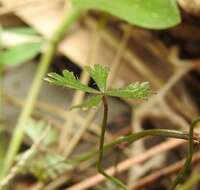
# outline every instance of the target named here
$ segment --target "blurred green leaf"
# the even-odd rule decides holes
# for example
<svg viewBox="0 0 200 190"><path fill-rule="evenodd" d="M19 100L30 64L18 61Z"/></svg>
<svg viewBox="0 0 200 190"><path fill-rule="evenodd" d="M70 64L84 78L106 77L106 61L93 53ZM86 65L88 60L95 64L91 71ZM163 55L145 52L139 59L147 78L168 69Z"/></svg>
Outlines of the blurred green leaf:
<svg viewBox="0 0 200 190"><path fill-rule="evenodd" d="M69 171L73 169L74 167L73 165L63 162L64 159L65 158L57 154L49 153L39 153L31 159L30 158L29 162L26 167L24 167L21 171L22 174L26 174L28 173L33 175L40 180L45 181L53 180L54 179L58 176L66 171Z"/></svg>
<svg viewBox="0 0 200 190"><path fill-rule="evenodd" d="M26 62L32 59L40 52L42 47L42 43L25 43L27 44L23 44L15 46L6 50L2 50L0 53L0 57L1 63L5 65L6 66L16 66Z"/></svg>
<svg viewBox="0 0 200 190"><path fill-rule="evenodd" d="M8 140L9 140L6 134L2 131L0 131L0 171L2 171L2 169L4 161L5 155L7 150Z"/></svg>
<svg viewBox="0 0 200 190"><path fill-rule="evenodd" d="M151 94L152 96L152 91L148 82L145 82L141 83L137 82L133 84L131 84L129 85L121 88L109 90L104 93L108 96L119 97L120 97L132 99L147 99Z"/></svg>
<svg viewBox="0 0 200 190"><path fill-rule="evenodd" d="M69 109L81 108L79 109L87 110L91 108L95 108L100 104L102 96L95 96L90 98L89 98L84 101L80 104L72 107Z"/></svg>
<svg viewBox="0 0 200 190"><path fill-rule="evenodd" d="M44 147L46 151L41 151L39 150L32 155L32 156L28 158L28 162L21 168L20 169L20 173L22 174L26 174L28 173L33 175L40 180L44 181L48 181L53 179L64 172L70 170L74 167L72 164L63 162L64 158L58 154L57 154L53 151L53 146L50 145L57 143L58 138L59 134L57 130L53 128L49 128L48 132L45 136L45 138L41 141L40 145ZM37 121L33 119L30 118L28 122L27 121L27 126L25 130L26 135L33 141L33 144L38 142L39 139L49 125L43 121ZM26 152L19 155L18 154L17 161L21 160Z"/></svg>
<svg viewBox="0 0 200 190"><path fill-rule="evenodd" d="M84 91L85 92L98 94L99 93L98 91L83 84L74 76L73 72L67 71L69 70L64 70L63 72L63 76L60 75L55 73L49 73L47 77L47 78L43 79L50 83L58 86L67 87L72 89Z"/></svg>
<svg viewBox="0 0 200 190"><path fill-rule="evenodd" d="M180 14L176 4L176 0L72 0L75 6L76 6L82 9L92 9L101 10L107 12L128 22L135 25L147 28L156 29L162 29L170 27L177 25L180 21Z"/></svg>
<svg viewBox="0 0 200 190"><path fill-rule="evenodd" d="M105 66L98 64L96 64L92 67L88 67L90 66L85 67L85 69L93 79L96 83L100 90L100 91L104 92L106 88L106 84L109 71L108 68L105 67Z"/></svg>
<svg viewBox="0 0 200 190"><path fill-rule="evenodd" d="M29 119L27 125L26 130L25 128L25 133L30 137L33 142L34 143L38 142L38 138L40 138L41 134L44 132L47 127L49 127L47 123L43 121L36 121L32 119ZM48 133L45 138L42 142L42 144L46 145L50 145L57 142L58 136L58 131L53 128L50 128L48 132Z"/></svg>
<svg viewBox="0 0 200 190"><path fill-rule="evenodd" d="M38 32L34 29L30 27L10 27L12 28L7 28L3 30L6 32L10 32L18 34L27 35L35 36L38 35Z"/></svg>

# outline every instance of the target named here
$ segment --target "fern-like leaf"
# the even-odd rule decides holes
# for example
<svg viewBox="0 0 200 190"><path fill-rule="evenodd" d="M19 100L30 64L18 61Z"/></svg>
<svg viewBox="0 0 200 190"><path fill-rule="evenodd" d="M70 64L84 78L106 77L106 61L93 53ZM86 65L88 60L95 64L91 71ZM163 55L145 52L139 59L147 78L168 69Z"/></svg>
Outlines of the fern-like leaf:
<svg viewBox="0 0 200 190"><path fill-rule="evenodd" d="M141 83L137 82L133 84L131 84L129 85L121 88L109 90L104 93L108 96L119 97L120 97L132 99L147 99L152 93L152 91L148 82L145 82Z"/></svg>
<svg viewBox="0 0 200 190"><path fill-rule="evenodd" d="M98 94L99 93L98 91L83 84L74 76L73 72L67 71L69 70L64 70L63 72L63 76L56 73L49 73L45 79L43 79L50 83L58 86L67 87L73 89L82 91L90 93Z"/></svg>
<svg viewBox="0 0 200 190"><path fill-rule="evenodd" d="M72 109L79 108L85 110L87 110L91 108L95 108L100 104L102 96L95 96L90 98L89 98L82 102L81 104L73 106L73 107L70 108Z"/></svg>
<svg viewBox="0 0 200 190"><path fill-rule="evenodd" d="M72 109L77 108L88 109L92 107L94 107L99 104L101 95L117 97L133 99L147 99L152 93L152 91L148 82L145 82L141 83L137 82L121 88L108 90L106 88L106 84L109 72L109 70L104 66L97 64L92 67L86 66L85 69L93 79L96 83L100 91L94 89L84 84L83 84L75 77L73 73L67 70L63 70L63 76L55 73L49 73L47 78L45 80L55 85L56 85L86 92L98 95L97 97L94 97L86 101L79 105L72 107Z"/></svg>
<svg viewBox="0 0 200 190"><path fill-rule="evenodd" d="M101 92L104 92L106 88L107 79L109 71L108 68L107 68L104 66L99 64L95 64L97 65L94 65L94 67L88 67L90 66L85 67L86 70L92 78L96 83Z"/></svg>

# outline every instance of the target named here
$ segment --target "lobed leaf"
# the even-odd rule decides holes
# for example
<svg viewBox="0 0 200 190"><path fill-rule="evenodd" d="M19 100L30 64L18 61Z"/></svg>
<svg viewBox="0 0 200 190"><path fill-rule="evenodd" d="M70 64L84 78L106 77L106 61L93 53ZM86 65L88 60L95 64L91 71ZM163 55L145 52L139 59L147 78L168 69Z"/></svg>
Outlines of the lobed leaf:
<svg viewBox="0 0 200 190"><path fill-rule="evenodd" d="M50 83L58 86L67 87L72 89L79 90L90 93L98 94L99 93L98 91L83 84L74 76L73 72L67 71L69 70L64 70L63 72L63 76L56 73L49 73L45 79L43 79Z"/></svg>
<svg viewBox="0 0 200 190"><path fill-rule="evenodd" d="M91 108L95 108L100 104L102 96L95 96L90 98L89 98L84 101L80 104L72 107L70 108L73 109L78 108L86 110Z"/></svg>
<svg viewBox="0 0 200 190"><path fill-rule="evenodd" d="M132 24L143 27L147 28L156 29L162 29L170 27L177 25L180 21L180 14L176 4L176 0L72 0L75 6L76 6L82 9L95 9L107 12Z"/></svg>
<svg viewBox="0 0 200 190"><path fill-rule="evenodd" d="M105 93L107 96L120 97L132 99L147 99L152 93L152 91L148 82L144 82L142 83L136 82L138 83L131 84L127 86L118 89L114 89L106 91Z"/></svg>
<svg viewBox="0 0 200 190"><path fill-rule="evenodd" d="M104 66L99 64L95 64L97 65L94 65L94 67L88 67L90 66L85 67L85 69L93 79L96 83L100 90L100 91L104 92L106 88L106 84L108 76L109 71L108 68L107 68Z"/></svg>

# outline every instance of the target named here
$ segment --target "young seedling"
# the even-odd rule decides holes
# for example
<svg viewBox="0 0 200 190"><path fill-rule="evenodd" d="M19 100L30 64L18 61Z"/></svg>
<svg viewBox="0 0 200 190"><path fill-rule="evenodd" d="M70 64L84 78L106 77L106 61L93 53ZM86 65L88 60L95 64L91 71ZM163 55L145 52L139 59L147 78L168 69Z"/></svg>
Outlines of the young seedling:
<svg viewBox="0 0 200 190"><path fill-rule="evenodd" d="M6 156L5 155L4 167L0 175L1 180L8 172L13 163L15 157L21 145L26 125L26 123L28 120L34 107L35 102L39 93L42 83L42 79L45 75L56 51L59 44L66 32L76 20L80 17L81 13L91 9L96 10L104 11L125 21L131 24L147 28L154 29L163 29L171 27L177 25L180 21L180 14L176 4L176 0L150 0L146 1L136 0L69 0L69 4L71 5L64 15L62 21L51 37L46 43L46 47L45 52L42 57L37 71L30 90L25 104L16 125ZM140 88L146 89L148 85L145 83L140 84L135 84L135 86L129 86L128 89L122 90L122 96L125 94L124 91ZM104 95L109 96L120 96L116 95L116 91L111 91L110 93ZM102 96L102 100L106 101L105 96L101 93L96 93ZM94 102L98 102L98 98Z"/></svg>
<svg viewBox="0 0 200 190"><path fill-rule="evenodd" d="M103 148L104 144L104 138L107 124L108 110L108 105L107 98L108 96L115 97L119 97L135 99L147 99L152 93L148 82L131 84L127 86L117 89L110 89L112 90L107 89L107 83L108 73L109 73L107 68L100 65L94 65L94 67L86 67L85 69L96 83L98 90L94 89L83 84L75 77L73 73L66 70L63 71L63 77L55 73L49 73L48 78L44 79L52 84L70 88L77 90L79 90L93 94L94 96L88 100L79 105L72 107L72 108L78 108L87 109L98 106L102 101L104 108L103 118L102 125L101 134L99 146L99 158L97 166L98 171L118 186L123 189L127 189L125 185L120 181L104 172L103 168L101 166L104 150Z"/></svg>
<svg viewBox="0 0 200 190"><path fill-rule="evenodd" d="M109 70L105 67L98 64L93 67L88 66L84 68L95 82L98 88L98 90L92 88L82 83L75 77L73 73L67 70L63 70L63 76L55 73L49 73L47 78L44 79L52 84L73 89L76 90L80 90L92 94L93 96L82 103L82 104L74 106L70 109L78 108L85 109L89 109L98 106L102 101L104 109L101 132L98 155L99 155L97 166L98 171L121 189L126 190L128 189L121 181L114 177L107 174L101 166L103 158L104 151L112 147L117 144L124 142L132 143L133 142L148 135L154 135L165 136L175 138L189 139L190 142L188 158L184 168L177 178L173 187L174 188L182 179L186 171L190 165L191 160L193 152L193 129L197 122L195 121L192 125L190 129L190 136L182 132L174 130L162 129L148 130L138 133L120 138L116 140L112 143L104 146L104 138L107 124L108 112L108 97L116 97L132 99L137 100L146 100L153 94L148 82L138 83L140 82L133 83L121 88L113 89L107 89L107 81ZM97 153L92 151L91 155L86 155L86 159ZM81 160L85 160L82 157Z"/></svg>

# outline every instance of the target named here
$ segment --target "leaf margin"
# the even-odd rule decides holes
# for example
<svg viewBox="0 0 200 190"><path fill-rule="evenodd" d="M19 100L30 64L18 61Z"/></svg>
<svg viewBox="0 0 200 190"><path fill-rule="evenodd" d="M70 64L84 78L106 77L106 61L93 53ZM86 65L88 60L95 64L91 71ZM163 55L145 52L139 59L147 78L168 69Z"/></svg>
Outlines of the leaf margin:
<svg viewBox="0 0 200 190"><path fill-rule="evenodd" d="M70 110L77 109L87 110L92 108L96 108L99 104L100 106L101 98L102 100L102 95L95 95L97 96L90 97L83 101L81 104L75 105L71 107L70 106Z"/></svg>
<svg viewBox="0 0 200 190"><path fill-rule="evenodd" d="M47 77L44 78L45 81L49 82L49 83L57 86L66 87L71 89L78 90L94 94L99 94L100 92L82 83L81 82L80 80L75 77L74 73L67 70L63 70L62 75L56 74L58 73L52 72L47 74Z"/></svg>
<svg viewBox="0 0 200 190"><path fill-rule="evenodd" d="M131 99L138 100L140 99L145 100L153 94L153 92L150 87L149 82L135 82L123 87L115 89L107 90L105 93L105 95L113 97L117 97Z"/></svg>

